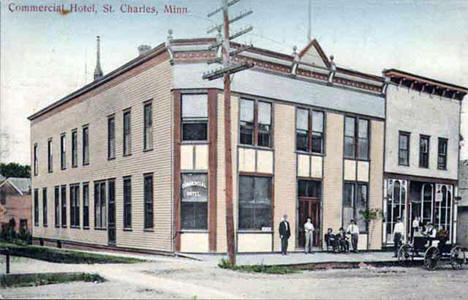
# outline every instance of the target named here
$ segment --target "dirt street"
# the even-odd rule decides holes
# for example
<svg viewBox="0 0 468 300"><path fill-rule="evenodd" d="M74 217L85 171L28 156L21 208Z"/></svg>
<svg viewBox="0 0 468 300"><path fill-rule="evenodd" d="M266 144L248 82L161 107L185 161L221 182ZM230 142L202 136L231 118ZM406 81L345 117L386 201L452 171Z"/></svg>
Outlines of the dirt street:
<svg viewBox="0 0 468 300"><path fill-rule="evenodd" d="M211 264L185 259L160 257L149 263L101 265L74 265L56 264L22 258L14 258L11 271L24 273L37 272L81 271L98 273L109 281L102 283L85 283L81 282L25 288L16 288L0 289L0 295L5 298L156 298L226 298L269 299L278 298L347 299L465 299L468 292L468 265L465 270L457 271L445 268L434 271L426 271L420 267L406 268L393 267L344 270L307 271L286 275L276 275L243 273L220 269Z"/></svg>

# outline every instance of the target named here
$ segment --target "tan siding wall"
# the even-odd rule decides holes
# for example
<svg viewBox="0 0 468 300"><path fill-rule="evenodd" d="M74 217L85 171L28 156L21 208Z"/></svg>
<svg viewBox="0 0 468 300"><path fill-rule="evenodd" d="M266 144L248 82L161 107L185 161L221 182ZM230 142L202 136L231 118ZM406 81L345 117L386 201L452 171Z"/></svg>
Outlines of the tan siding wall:
<svg viewBox="0 0 468 300"><path fill-rule="evenodd" d="M291 235L289 242L291 250L295 248L296 230L296 167L295 140L295 122L289 121L295 119L295 107L290 105L276 104L274 106L274 121L275 119L274 134L275 159L274 166L274 196L275 200L274 213L274 249L280 252L281 244L278 231L279 223L283 215L287 213L291 229Z"/></svg>
<svg viewBox="0 0 468 300"><path fill-rule="evenodd" d="M377 208L381 210L383 209L382 205L383 201L383 167L384 163L383 159L384 151L384 121L377 121L373 120L371 123L371 143L370 156L371 160L370 169L369 208ZM369 244L371 249L380 249L382 245L382 220L380 217L379 219L370 224L369 232L370 234L370 242Z"/></svg>
<svg viewBox="0 0 468 300"><path fill-rule="evenodd" d="M343 194L342 190L343 186L343 134L344 126L343 115L332 113L327 113L326 122L326 156L324 160L323 194L322 204L323 212L323 220L322 227L324 233L330 227L336 231L341 225L342 201Z"/></svg>
<svg viewBox="0 0 468 300"><path fill-rule="evenodd" d="M39 143L39 176L33 176L33 188L48 187L48 216L50 224L48 228L34 227L34 237L54 238L107 245L107 231L94 231L94 186L93 181L111 178L116 178L116 212L117 246L171 251L171 190L172 182L171 178L172 98L171 90L172 82L172 71L169 62L165 61L142 72L97 95L33 124L31 128L31 143ZM67 184L67 221L69 225L69 184L90 181L90 230L54 228L54 185ZM143 174L147 172L154 172L154 232L143 232ZM153 98L153 151L143 152L143 102ZM122 231L123 223L123 176L132 176L132 232ZM131 107L132 156L122 157L122 122L122 110ZM107 161L107 116L111 114L115 114L116 159ZM81 127L89 123L90 145L90 164L82 167L82 136ZM72 128L78 128L78 168L71 168L71 132ZM60 135L64 131L67 135L67 170L60 170ZM53 136L54 170L52 174L47 174L47 140Z"/></svg>

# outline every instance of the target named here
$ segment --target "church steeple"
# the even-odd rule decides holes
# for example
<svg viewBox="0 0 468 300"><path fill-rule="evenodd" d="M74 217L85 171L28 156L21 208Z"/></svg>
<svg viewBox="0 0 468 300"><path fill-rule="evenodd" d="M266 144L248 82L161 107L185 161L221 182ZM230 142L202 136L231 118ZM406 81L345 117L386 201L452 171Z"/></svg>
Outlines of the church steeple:
<svg viewBox="0 0 468 300"><path fill-rule="evenodd" d="M94 80L96 80L100 79L103 75L103 74L100 63L100 38L101 37L97 36L97 56L96 67L94 73Z"/></svg>

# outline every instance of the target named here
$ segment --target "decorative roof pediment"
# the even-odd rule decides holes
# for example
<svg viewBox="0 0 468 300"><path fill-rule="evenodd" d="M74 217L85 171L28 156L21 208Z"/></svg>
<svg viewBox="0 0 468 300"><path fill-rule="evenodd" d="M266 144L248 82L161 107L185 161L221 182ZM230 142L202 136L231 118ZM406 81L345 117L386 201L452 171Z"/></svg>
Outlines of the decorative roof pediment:
<svg viewBox="0 0 468 300"><path fill-rule="evenodd" d="M329 60L321 47L316 39L312 39L304 49L300 51L299 56L301 60L301 62L309 64L312 64L321 67L326 68L330 67L331 64Z"/></svg>

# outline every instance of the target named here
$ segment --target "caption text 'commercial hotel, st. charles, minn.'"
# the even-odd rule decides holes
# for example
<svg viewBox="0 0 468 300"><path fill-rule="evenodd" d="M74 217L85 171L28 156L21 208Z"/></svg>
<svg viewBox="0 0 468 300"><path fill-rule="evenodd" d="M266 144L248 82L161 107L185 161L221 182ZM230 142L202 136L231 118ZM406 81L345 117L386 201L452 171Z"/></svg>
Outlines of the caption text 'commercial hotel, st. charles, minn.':
<svg viewBox="0 0 468 300"><path fill-rule="evenodd" d="M322 249L327 228L337 229L356 219L360 229L359 249L379 249L393 243L392 230L397 218L401 217L407 225L416 216L447 230L452 241L456 240L457 196L461 103L468 90L462 87L394 69L385 70L382 77L338 67L324 52L316 40L312 40L303 50L289 55L253 47L243 52L237 59L254 63L254 68L236 74L233 79L231 109L234 220L235 224L235 244L238 252L263 252L280 251L278 225L284 213L290 217L292 249L304 248L304 223L309 216L315 226L314 246ZM170 35L167 41L154 48L140 47L140 56L104 76L98 63L93 82L30 116L31 125L33 212L33 237L37 243L62 246L107 247L115 249L162 252L226 252L225 167L224 134L225 122L222 80L205 81L201 75L208 69L206 61L215 57L215 52L208 49L215 39L173 39ZM367 223L360 211L379 208L384 215Z"/></svg>

